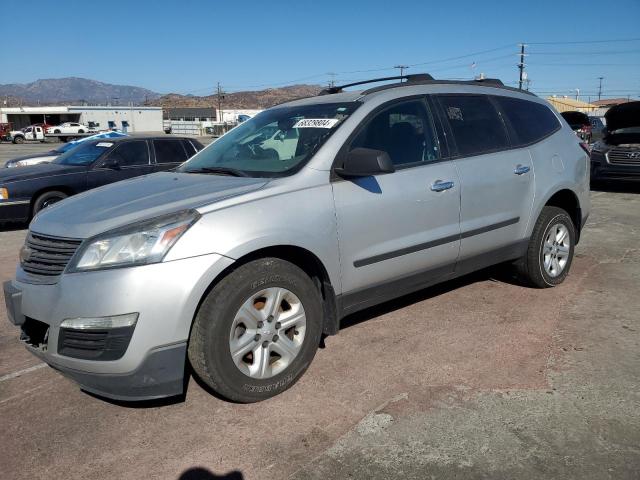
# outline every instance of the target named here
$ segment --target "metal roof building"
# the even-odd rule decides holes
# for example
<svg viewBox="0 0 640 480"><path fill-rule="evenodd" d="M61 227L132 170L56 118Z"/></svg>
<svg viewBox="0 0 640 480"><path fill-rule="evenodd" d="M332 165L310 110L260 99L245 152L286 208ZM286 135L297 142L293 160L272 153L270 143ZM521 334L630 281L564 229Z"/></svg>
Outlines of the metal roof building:
<svg viewBox="0 0 640 480"><path fill-rule="evenodd" d="M11 122L16 130L37 123L44 123L55 125L66 122L77 122L100 130L115 129L131 132L162 132L162 111L161 107L137 106L46 106L42 107L0 107L0 123Z"/></svg>
<svg viewBox="0 0 640 480"><path fill-rule="evenodd" d="M554 96L552 97L548 97L547 100L559 113L570 111L578 111L586 113L592 112L598 108L598 106L585 102L573 99L566 97L558 97Z"/></svg>

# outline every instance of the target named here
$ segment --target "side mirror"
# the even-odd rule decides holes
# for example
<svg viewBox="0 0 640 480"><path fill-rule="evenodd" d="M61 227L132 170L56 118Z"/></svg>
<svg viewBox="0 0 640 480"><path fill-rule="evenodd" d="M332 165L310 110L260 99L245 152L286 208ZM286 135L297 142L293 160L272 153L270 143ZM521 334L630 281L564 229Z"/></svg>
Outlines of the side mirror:
<svg viewBox="0 0 640 480"><path fill-rule="evenodd" d="M113 157L108 159L102 164L102 168L106 168L114 170L120 170L120 165L118 159L115 157Z"/></svg>
<svg viewBox="0 0 640 480"><path fill-rule="evenodd" d="M357 148L350 151L347 155L342 167L334 169L338 175L345 177L359 177L372 176L391 173L395 172L395 168L387 152L368 148Z"/></svg>

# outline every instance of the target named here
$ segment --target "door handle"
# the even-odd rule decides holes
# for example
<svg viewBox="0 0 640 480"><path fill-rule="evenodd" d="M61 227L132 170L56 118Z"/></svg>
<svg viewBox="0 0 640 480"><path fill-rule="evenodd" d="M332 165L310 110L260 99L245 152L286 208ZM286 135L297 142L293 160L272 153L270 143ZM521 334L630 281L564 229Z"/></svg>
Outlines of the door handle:
<svg viewBox="0 0 640 480"><path fill-rule="evenodd" d="M514 174L518 175L522 175L527 173L530 171L530 167L529 166L519 165L515 168L514 173Z"/></svg>
<svg viewBox="0 0 640 480"><path fill-rule="evenodd" d="M437 192L441 192L450 189L454 187L454 182L452 181L445 181L437 180L433 183L432 183L430 187L431 191Z"/></svg>

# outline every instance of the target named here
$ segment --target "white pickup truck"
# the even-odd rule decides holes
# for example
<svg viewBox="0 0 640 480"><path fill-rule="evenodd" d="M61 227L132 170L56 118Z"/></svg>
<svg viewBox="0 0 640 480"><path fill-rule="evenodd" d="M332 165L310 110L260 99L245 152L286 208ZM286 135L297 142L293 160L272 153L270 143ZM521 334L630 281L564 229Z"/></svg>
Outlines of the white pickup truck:
<svg viewBox="0 0 640 480"><path fill-rule="evenodd" d="M43 128L40 126L30 126L19 130L10 132L11 141L15 144L21 144L28 140L36 140L41 142L45 142L45 134Z"/></svg>

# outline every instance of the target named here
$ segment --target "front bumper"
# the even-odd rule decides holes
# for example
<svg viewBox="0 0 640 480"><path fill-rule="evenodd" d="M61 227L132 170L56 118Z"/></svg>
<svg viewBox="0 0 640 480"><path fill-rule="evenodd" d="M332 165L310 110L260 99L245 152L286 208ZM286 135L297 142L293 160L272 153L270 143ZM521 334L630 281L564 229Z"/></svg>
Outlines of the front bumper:
<svg viewBox="0 0 640 480"><path fill-rule="evenodd" d="M0 200L0 222L9 221L25 221L29 218L31 209L30 200L26 199L20 199L18 200Z"/></svg>
<svg viewBox="0 0 640 480"><path fill-rule="evenodd" d="M604 154L598 151L592 151L591 158L591 180L597 180L639 181L640 179L640 164L636 165L626 164L617 164L609 163Z"/></svg>
<svg viewBox="0 0 640 480"><path fill-rule="evenodd" d="M60 275L54 284L36 284L24 282L26 275L18 268L17 279L4 284L5 300L9 320L22 328L22 338L27 349L51 366L77 382L86 390L111 398L123 400L144 400L182 394L187 341L192 321L200 301L211 282L234 261L221 255L211 254L197 257L137 267ZM138 311L139 316L127 348L123 355L115 360L94 360L63 355L59 350L63 320L71 318L99 317L124 314ZM26 328L35 323L43 327L38 342L28 338L35 336Z"/></svg>

